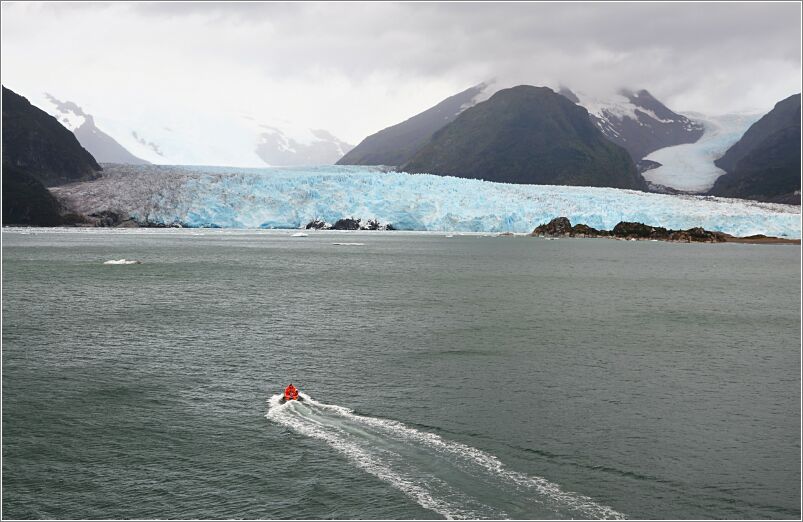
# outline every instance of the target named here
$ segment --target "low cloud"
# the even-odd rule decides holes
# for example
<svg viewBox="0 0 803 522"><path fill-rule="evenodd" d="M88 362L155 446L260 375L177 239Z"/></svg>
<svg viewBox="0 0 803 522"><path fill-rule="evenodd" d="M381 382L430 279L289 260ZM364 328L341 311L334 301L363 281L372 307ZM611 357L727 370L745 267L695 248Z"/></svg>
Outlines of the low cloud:
<svg viewBox="0 0 803 522"><path fill-rule="evenodd" d="M218 110L249 114L271 121L285 120L315 128L325 128L351 142L406 118L471 85L495 77L497 87L525 83L570 88L603 95L623 87L646 88L674 109L713 113L769 109L777 101L801 89L800 3L507 3L235 3L29 4L2 3L2 81L26 94L32 90L47 91L98 112L114 112L119 120L128 111Z"/></svg>

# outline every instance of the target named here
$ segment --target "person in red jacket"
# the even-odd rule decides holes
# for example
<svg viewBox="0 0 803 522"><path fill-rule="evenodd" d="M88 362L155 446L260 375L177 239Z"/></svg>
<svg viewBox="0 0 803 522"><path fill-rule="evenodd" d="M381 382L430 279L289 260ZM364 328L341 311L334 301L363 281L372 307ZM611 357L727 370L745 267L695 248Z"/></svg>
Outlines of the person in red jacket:
<svg viewBox="0 0 803 522"><path fill-rule="evenodd" d="M297 400L298 398L298 390L294 387L292 383L290 383L284 392L284 399L287 400Z"/></svg>

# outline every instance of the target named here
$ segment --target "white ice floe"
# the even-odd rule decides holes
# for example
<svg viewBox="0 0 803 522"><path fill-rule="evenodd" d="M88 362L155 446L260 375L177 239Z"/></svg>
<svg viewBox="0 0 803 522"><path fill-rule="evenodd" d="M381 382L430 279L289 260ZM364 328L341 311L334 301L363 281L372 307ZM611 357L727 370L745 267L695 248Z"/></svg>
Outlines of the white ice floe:
<svg viewBox="0 0 803 522"><path fill-rule="evenodd" d="M105 265L122 265L141 264L141 261L136 260L132 260L120 259L118 260L108 260L103 263Z"/></svg>

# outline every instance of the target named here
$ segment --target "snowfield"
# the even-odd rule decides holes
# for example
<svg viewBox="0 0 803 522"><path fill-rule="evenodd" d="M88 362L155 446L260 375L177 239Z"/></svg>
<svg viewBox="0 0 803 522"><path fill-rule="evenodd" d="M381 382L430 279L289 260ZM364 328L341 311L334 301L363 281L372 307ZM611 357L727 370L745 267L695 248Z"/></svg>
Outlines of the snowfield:
<svg viewBox="0 0 803 522"><path fill-rule="evenodd" d="M298 165L334 163L353 147L324 130L307 128L287 121L261 121L250 115L210 109L201 112L142 106L132 107L120 117L111 117L105 112L87 113L78 105L70 101L63 102L48 93L35 92L27 94L29 101L57 119L64 126L74 132L83 125L90 113L97 128L106 133L133 155L154 164L169 164L196 165L223 164L245 168L275 165Z"/></svg>
<svg viewBox="0 0 803 522"><path fill-rule="evenodd" d="M648 155L645 159L662 163L661 167L644 172L643 176L647 181L679 190L700 193L708 191L714 184L717 178L726 172L714 165L714 161L722 156L733 144L737 142L751 125L760 118L761 114L732 114L721 116L705 116L693 113L687 113L697 121L703 123L705 130L703 135L696 143L684 144L660 149Z"/></svg>
<svg viewBox="0 0 803 522"><path fill-rule="evenodd" d="M316 218L330 223L345 217L377 220L403 230L499 232L530 232L538 225L560 216L601 229L612 229L619 221L632 221L675 229L685 229L698 226L739 236L758 234L795 238L801 238L801 207L712 197L663 195L608 188L505 184L430 175L387 172L375 167L341 166L247 169L222 167L116 166L107 165L102 179L51 189L66 205L84 214L107 210L122 212L140 221L198 227L299 229Z"/></svg>

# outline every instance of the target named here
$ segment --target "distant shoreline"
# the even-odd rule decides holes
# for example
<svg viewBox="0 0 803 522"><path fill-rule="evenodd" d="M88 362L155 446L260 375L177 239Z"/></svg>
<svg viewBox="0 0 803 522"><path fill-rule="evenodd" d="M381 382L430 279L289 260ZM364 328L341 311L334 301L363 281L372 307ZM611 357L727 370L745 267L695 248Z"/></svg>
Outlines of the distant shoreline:
<svg viewBox="0 0 803 522"><path fill-rule="evenodd" d="M338 234L359 232L367 234L380 233L388 233L392 235L420 234L432 236L444 234L451 238L462 236L493 237L539 237L550 240L559 239L607 239L621 241L659 241L673 243L727 243L769 245L801 245L801 239L794 239L760 235L741 237L722 235L726 237L718 241L692 241L665 239L637 238L628 238L609 235L587 236L578 235L572 236L543 236L533 233L452 231L444 230L337 230L333 229L311 230L292 228L235 228L201 227L131 226L105 227L86 225L67 225L48 227L13 224L2 224L3 231L10 229L35 230L95 230L102 229L120 231L155 230L220 231L253 232L297 232L302 231L314 234L330 232Z"/></svg>

